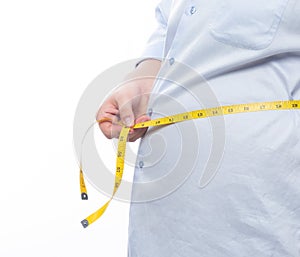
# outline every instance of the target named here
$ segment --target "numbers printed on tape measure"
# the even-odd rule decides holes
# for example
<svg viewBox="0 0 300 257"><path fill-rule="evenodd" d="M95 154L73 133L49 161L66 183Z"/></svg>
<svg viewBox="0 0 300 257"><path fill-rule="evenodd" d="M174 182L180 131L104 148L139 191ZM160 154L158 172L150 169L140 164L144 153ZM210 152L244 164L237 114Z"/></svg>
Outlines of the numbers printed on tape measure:
<svg viewBox="0 0 300 257"><path fill-rule="evenodd" d="M279 101L271 102L255 103L234 105L228 106L224 106L200 110L197 110L186 113L172 115L167 117L152 120L141 123L136 124L131 128L135 129L154 126L158 126L172 124L192 119L196 119L209 117L223 115L239 113L246 113L260 111L281 110L300 109L300 100L292 100L288 101ZM114 189L110 200L105 203L102 207L82 221L81 222L84 228L94 222L102 216L111 201L116 193L121 183L124 169L124 163L127 139L130 128L123 126L119 138L117 154L117 159ZM84 180L83 172L80 166L80 187L82 199L87 200L87 192ZM106 118L98 121L100 123L106 121L111 121L110 119Z"/></svg>

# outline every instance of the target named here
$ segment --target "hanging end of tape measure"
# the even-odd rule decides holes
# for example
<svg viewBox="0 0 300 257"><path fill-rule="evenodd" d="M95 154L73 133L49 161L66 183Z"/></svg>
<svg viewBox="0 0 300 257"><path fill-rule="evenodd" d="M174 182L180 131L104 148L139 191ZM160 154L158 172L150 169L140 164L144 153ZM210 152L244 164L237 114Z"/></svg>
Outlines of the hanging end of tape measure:
<svg viewBox="0 0 300 257"><path fill-rule="evenodd" d="M88 196L87 193L83 193L85 192L81 193L81 199L84 200L88 200Z"/></svg>
<svg viewBox="0 0 300 257"><path fill-rule="evenodd" d="M84 200L88 200L88 197L86 188L84 180L84 177L81 165L80 166L80 183L81 199Z"/></svg>
<svg viewBox="0 0 300 257"><path fill-rule="evenodd" d="M81 223L83 227L84 228L88 227L89 223L86 219L85 219L81 221Z"/></svg>

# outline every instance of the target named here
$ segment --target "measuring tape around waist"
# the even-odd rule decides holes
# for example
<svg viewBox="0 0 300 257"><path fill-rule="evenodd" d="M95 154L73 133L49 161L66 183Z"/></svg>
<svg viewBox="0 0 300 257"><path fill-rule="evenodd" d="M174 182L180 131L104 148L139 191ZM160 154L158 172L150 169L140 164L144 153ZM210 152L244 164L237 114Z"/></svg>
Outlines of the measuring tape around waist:
<svg viewBox="0 0 300 257"><path fill-rule="evenodd" d="M133 127L123 127L120 133L118 144L116 164L115 179L113 192L109 200L99 209L90 215L85 219L80 222L84 228L91 224L101 217L116 193L121 183L124 169L124 163L126 148L126 143L130 129L147 128L147 127L167 125L194 119L205 118L216 116L228 115L229 114L246 113L262 111L279 110L293 110L300 109L300 100L290 100L288 101L282 101L266 102L243 104L224 106L193 111L177 114L148 121L135 124ZM82 167L80 165L80 184L81 196L83 200L88 200L87 190L85 185ZM97 121L99 123L112 120L105 118Z"/></svg>

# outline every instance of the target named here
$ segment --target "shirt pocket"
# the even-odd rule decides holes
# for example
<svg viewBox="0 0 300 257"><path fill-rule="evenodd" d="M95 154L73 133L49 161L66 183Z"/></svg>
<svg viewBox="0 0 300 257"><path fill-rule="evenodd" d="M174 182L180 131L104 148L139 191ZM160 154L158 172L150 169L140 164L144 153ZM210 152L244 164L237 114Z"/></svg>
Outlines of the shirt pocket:
<svg viewBox="0 0 300 257"><path fill-rule="evenodd" d="M260 0L245 1L237 0L226 0L222 1L218 1L214 9L214 13L209 25L210 33L214 39L220 42L241 48L256 50L260 50L269 46L274 38L277 31L285 9L288 2L288 0L270 0L266 1Z"/></svg>

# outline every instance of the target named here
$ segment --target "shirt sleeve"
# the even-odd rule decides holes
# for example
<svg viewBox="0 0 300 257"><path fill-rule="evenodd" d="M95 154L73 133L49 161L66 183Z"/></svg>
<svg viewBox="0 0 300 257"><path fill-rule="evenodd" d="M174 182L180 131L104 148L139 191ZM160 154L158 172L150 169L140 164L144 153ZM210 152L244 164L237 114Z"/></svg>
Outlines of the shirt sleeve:
<svg viewBox="0 0 300 257"><path fill-rule="evenodd" d="M162 60L164 56L164 49L167 31L168 18L172 3L172 0L162 0L158 5L155 10L155 14L158 25L150 37L140 57L141 60L137 63L137 65L143 61L147 59L155 59Z"/></svg>

